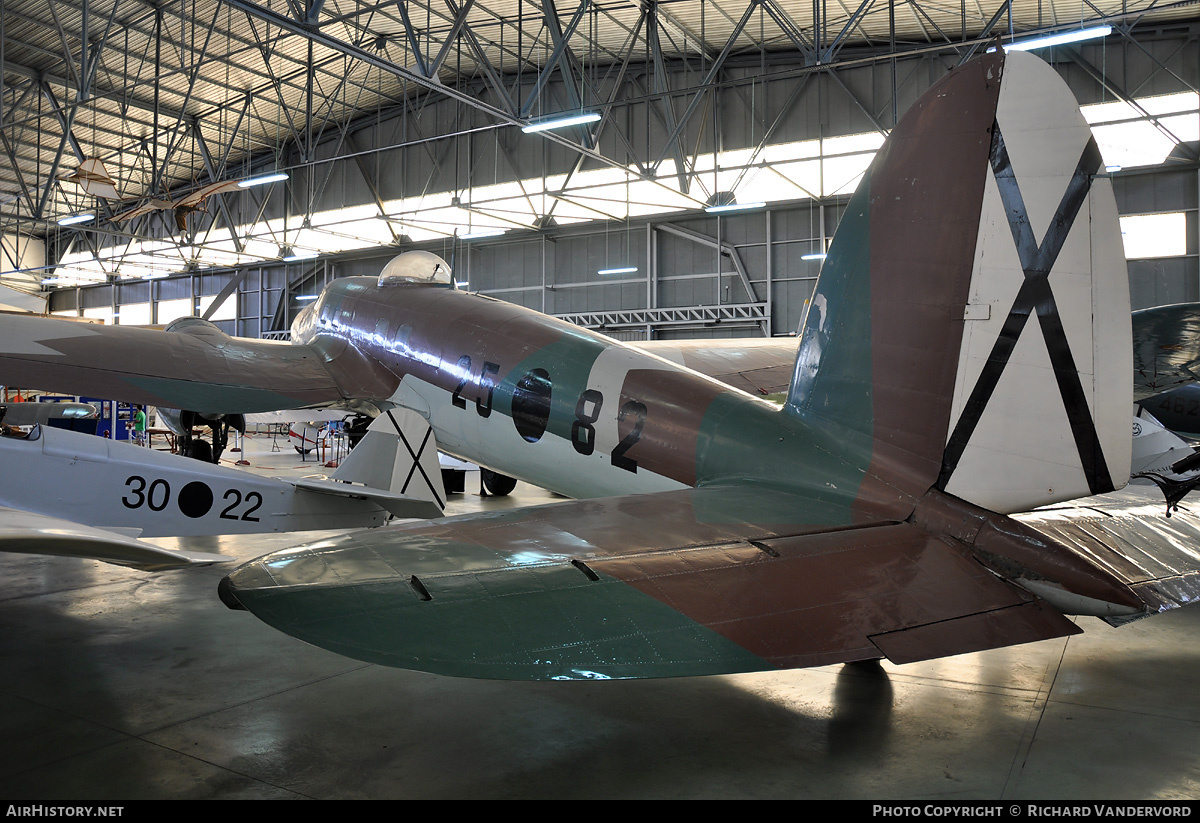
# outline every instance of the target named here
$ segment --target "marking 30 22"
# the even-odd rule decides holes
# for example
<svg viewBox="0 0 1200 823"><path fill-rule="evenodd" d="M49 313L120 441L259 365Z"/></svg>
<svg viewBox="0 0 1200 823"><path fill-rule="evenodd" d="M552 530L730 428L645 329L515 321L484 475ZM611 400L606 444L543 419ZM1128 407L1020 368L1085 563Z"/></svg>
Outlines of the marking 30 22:
<svg viewBox="0 0 1200 823"><path fill-rule="evenodd" d="M172 491L169 481L162 478L149 480L139 475L131 475L125 482L126 492L120 500L126 508L135 510L145 507L154 512L161 512L171 503ZM264 502L262 496L257 490L244 493L237 489L231 488L223 492L222 499L227 503L219 514L220 519L260 522L255 514ZM197 518L204 516L213 508L215 498L212 489L202 481L192 481L183 486L176 497L176 503L180 511L188 517Z"/></svg>

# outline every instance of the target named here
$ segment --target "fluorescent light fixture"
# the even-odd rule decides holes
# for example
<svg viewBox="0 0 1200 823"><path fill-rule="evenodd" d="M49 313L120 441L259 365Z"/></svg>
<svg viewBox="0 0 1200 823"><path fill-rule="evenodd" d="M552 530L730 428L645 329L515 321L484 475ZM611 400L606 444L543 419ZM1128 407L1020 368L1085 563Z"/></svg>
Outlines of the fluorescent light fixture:
<svg viewBox="0 0 1200 823"><path fill-rule="evenodd" d="M827 257L827 253L813 253L811 254L802 255L801 260L822 260Z"/></svg>
<svg viewBox="0 0 1200 823"><path fill-rule="evenodd" d="M91 221L95 219L95 215L90 213L86 214L79 214L59 219L57 224L65 226L82 223Z"/></svg>
<svg viewBox="0 0 1200 823"><path fill-rule="evenodd" d="M294 298L299 301L310 301L318 299L319 295L312 294L310 295L298 295Z"/></svg>
<svg viewBox="0 0 1200 823"><path fill-rule="evenodd" d="M52 277L40 280L41 284L46 285L55 285L67 282L65 278L57 277Z"/></svg>
<svg viewBox="0 0 1200 823"><path fill-rule="evenodd" d="M766 206L766 202L753 202L749 203L732 203L723 205L705 206L705 212L711 214L718 214L762 208Z"/></svg>
<svg viewBox="0 0 1200 823"><path fill-rule="evenodd" d="M319 257L319 252L308 250L294 250L286 256L282 257L283 262L294 262Z"/></svg>
<svg viewBox="0 0 1200 823"><path fill-rule="evenodd" d="M460 289L467 289L469 285L468 281L455 281L455 286Z"/></svg>
<svg viewBox="0 0 1200 823"><path fill-rule="evenodd" d="M1097 27L1061 32L1053 34L1010 43L1004 45L1005 51L1024 51L1107 36L1111 33L1112 27L1107 25Z"/></svg>
<svg viewBox="0 0 1200 823"><path fill-rule="evenodd" d="M1109 173L1120 171L1122 168L1122 166L1118 164L1105 165L1105 171Z"/></svg>
<svg viewBox="0 0 1200 823"><path fill-rule="evenodd" d="M612 275L619 274L634 273L640 270L635 266L628 267L610 268L598 270L596 274L603 275Z"/></svg>
<svg viewBox="0 0 1200 823"><path fill-rule="evenodd" d="M238 186L242 188L246 188L258 185L281 181L288 179L288 173L277 173L238 181Z"/></svg>
<svg viewBox="0 0 1200 823"><path fill-rule="evenodd" d="M591 112L554 118L533 123L522 127L522 131L527 134L600 121L601 117L599 113Z"/></svg>
<svg viewBox="0 0 1200 823"><path fill-rule="evenodd" d="M507 230L499 228L491 228L489 229L481 229L459 236L459 239L464 240L480 239L484 238L495 237L505 234Z"/></svg>

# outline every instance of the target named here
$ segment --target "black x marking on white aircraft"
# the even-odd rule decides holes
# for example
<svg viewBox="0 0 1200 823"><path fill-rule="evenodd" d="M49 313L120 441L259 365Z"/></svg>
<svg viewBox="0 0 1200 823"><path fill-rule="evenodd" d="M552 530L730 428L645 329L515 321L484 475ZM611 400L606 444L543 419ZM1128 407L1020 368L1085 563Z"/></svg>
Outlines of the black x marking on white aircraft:
<svg viewBox="0 0 1200 823"><path fill-rule="evenodd" d="M424 438L415 453L395 418L390 410L386 412L394 427L400 440L409 454L413 462L400 492L402 494L406 493L409 485L415 475L418 471L441 509L445 509L445 503L438 494L434 485L420 463L420 458L431 437L433 429L427 426Z"/></svg>
<svg viewBox="0 0 1200 823"><path fill-rule="evenodd" d="M1091 180L1103 161L1094 139L1090 137L1040 245L1035 241L1024 201L998 123L993 123L990 160L1025 277L999 335L946 446L938 488L945 489L1009 361L1021 333L1031 313L1037 315L1085 475L1093 495L1114 489L1070 346L1048 278L1091 187Z"/></svg>

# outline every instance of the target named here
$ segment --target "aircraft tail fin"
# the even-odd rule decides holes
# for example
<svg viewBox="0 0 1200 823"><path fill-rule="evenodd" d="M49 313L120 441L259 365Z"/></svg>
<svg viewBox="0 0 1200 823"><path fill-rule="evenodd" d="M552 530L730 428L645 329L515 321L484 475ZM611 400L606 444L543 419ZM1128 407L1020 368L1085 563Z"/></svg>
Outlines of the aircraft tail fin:
<svg viewBox="0 0 1200 823"><path fill-rule="evenodd" d="M893 131L848 205L811 300L785 409L857 441L866 474L858 499L918 498L932 486L993 511L1008 512L1121 488L1129 477L1132 361L1129 295L1115 202L1099 151L1069 89L1039 57L1017 52L991 54L956 69L920 100Z"/></svg>
<svg viewBox="0 0 1200 823"><path fill-rule="evenodd" d="M331 478L335 481L358 483L406 500L425 500L437 506L438 512L445 507L446 496L442 482L435 437L427 421L419 413L406 409L393 409L376 417L359 443L340 463ZM399 516L438 516L430 513L419 514L402 513L392 510ZM386 500L381 497L380 504L391 510Z"/></svg>

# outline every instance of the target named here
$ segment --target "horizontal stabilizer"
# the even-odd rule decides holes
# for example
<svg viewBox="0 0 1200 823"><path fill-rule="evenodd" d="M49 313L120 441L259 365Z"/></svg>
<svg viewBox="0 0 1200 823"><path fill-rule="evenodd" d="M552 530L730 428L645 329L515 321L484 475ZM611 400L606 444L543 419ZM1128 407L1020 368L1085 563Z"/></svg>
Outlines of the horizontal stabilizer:
<svg viewBox="0 0 1200 823"><path fill-rule="evenodd" d="M146 571L157 571L187 566L229 562L232 558L217 554L168 550L112 531L85 526L62 519L0 507L0 551L88 558Z"/></svg>
<svg viewBox="0 0 1200 823"><path fill-rule="evenodd" d="M725 384L757 396L781 395L788 390L797 353L797 340L793 337L777 338L757 338L629 341L629 345L718 380Z"/></svg>
<svg viewBox="0 0 1200 823"><path fill-rule="evenodd" d="M1165 503L1160 493L1152 487L1131 486L1117 493L1073 501L1014 517L1072 549L1077 554L1122 579L1145 605L1144 611L1130 616L1104 617L1107 622L1117 625L1192 603L1200 599L1200 506L1182 503L1169 519L1164 516Z"/></svg>
<svg viewBox="0 0 1200 823"><path fill-rule="evenodd" d="M286 478L287 482L306 492L367 500L375 503L398 518L419 518L424 519L437 518L443 516L443 506L433 499L409 496L367 486L354 484L318 477L307 477L298 479Z"/></svg>

